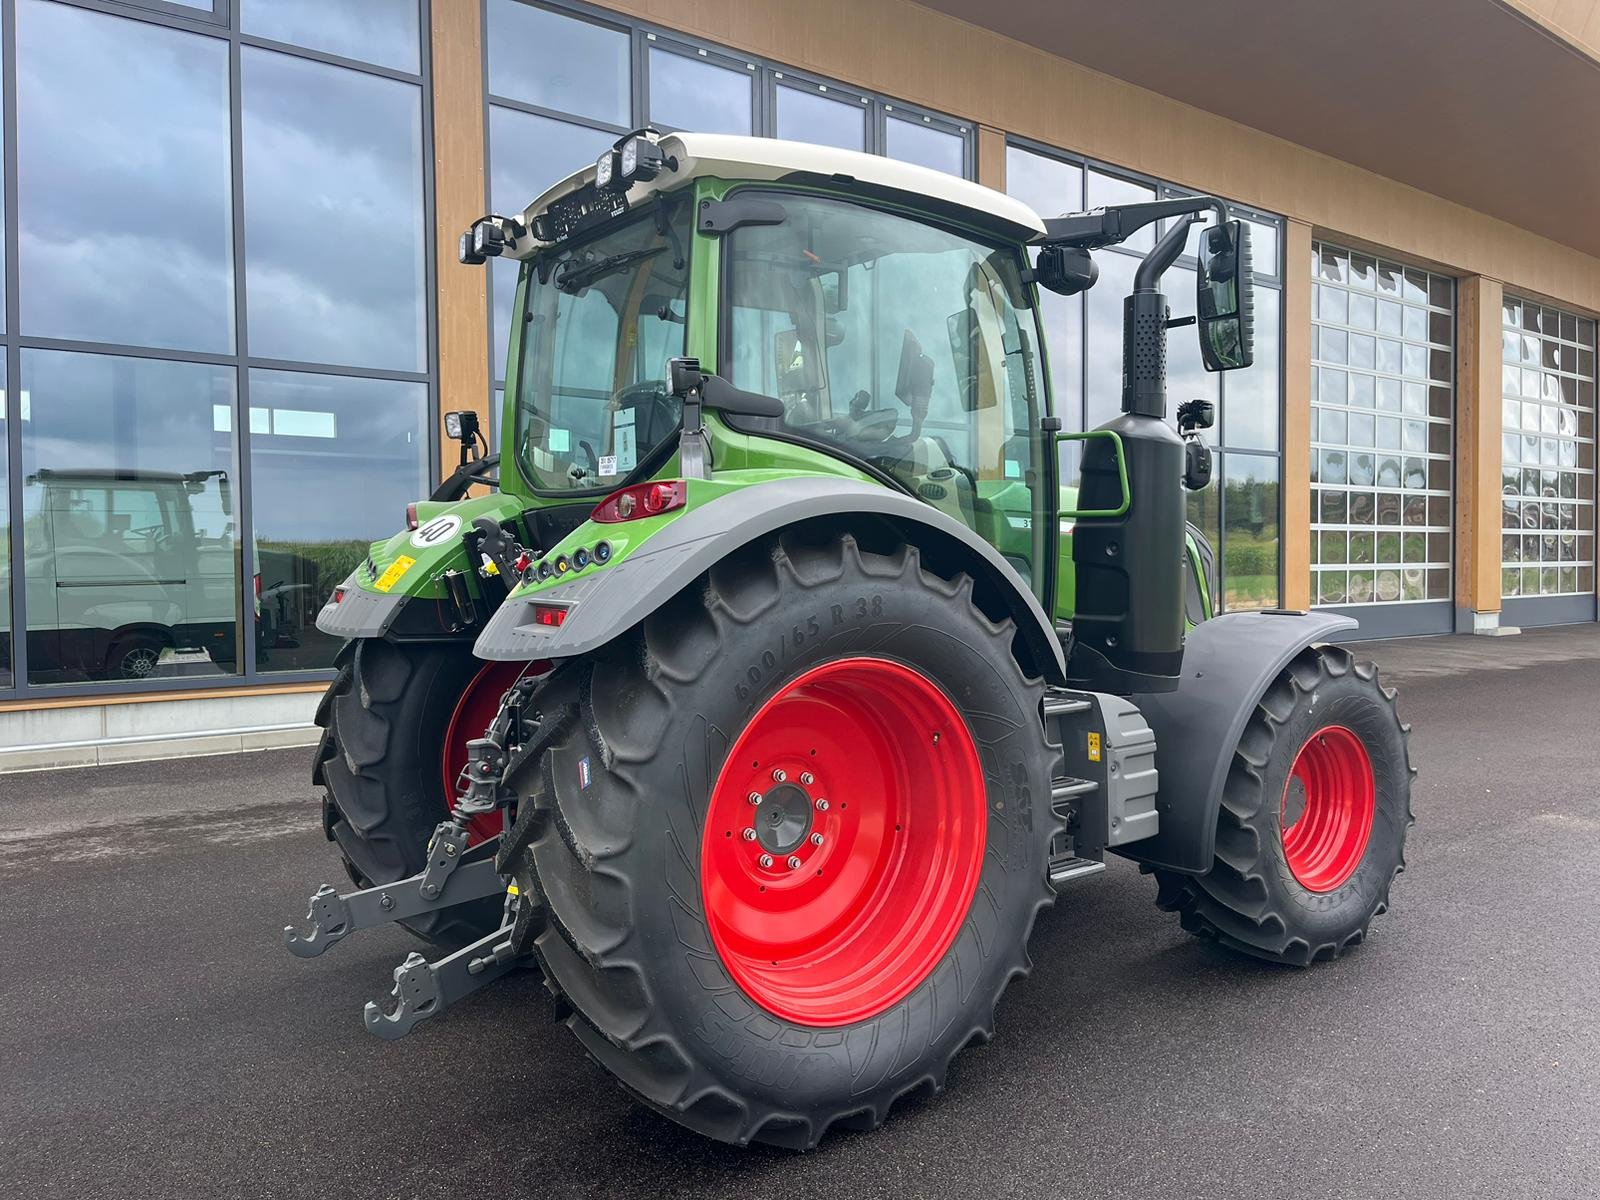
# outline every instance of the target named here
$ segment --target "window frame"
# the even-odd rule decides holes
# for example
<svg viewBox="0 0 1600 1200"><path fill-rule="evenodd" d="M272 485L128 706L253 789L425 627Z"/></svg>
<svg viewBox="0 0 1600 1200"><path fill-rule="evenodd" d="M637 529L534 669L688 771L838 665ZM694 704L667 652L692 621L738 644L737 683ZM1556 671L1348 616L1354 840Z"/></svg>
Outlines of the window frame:
<svg viewBox="0 0 1600 1200"><path fill-rule="evenodd" d="M214 0L210 11L160 0L54 0L70 7L225 42L228 56L229 205L231 234L233 352L208 353L26 335L20 332L18 230L17 4L10 0L0 4L0 124L4 145L4 329L0 342L5 370L5 452L10 534L10 680L0 677L0 702L83 696L95 697L320 683L332 678L333 667L262 670L255 661L256 632L250 582L256 573L254 499L251 475L250 371L273 370L423 384L430 415L438 412L437 254L431 23L433 0L417 0L418 71L408 72L241 32L238 0ZM235 632L237 655L234 672L133 681L91 680L53 685L29 682L23 503L22 355L29 350L63 351L228 367L233 371L232 452L238 470L232 482L236 517ZM247 46L414 85L418 107L421 225L419 288L424 300L421 370L390 370L261 357L249 353L244 214L241 51ZM419 482L429 488L439 481L439 431L435 419L424 422L426 476Z"/></svg>

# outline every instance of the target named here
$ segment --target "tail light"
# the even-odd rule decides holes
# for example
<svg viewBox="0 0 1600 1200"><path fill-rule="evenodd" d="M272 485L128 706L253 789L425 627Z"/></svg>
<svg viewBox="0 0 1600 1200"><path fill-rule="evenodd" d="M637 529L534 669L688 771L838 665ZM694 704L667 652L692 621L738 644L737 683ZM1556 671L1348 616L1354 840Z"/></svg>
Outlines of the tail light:
<svg viewBox="0 0 1600 1200"><path fill-rule="evenodd" d="M564 606L540 604L533 607L533 622L538 625L549 627L559 627L564 623L569 609Z"/></svg>
<svg viewBox="0 0 1600 1200"><path fill-rule="evenodd" d="M419 521L416 502L412 502L407 504L405 511L407 529L411 531L417 530L419 526Z"/></svg>
<svg viewBox="0 0 1600 1200"><path fill-rule="evenodd" d="M253 576L254 593L256 600L259 601L262 595L262 576L258 573Z"/></svg>
<svg viewBox="0 0 1600 1200"><path fill-rule="evenodd" d="M348 588L344 585L339 585L335 587L332 596L332 600L334 604L338 604L344 599Z"/></svg>
<svg viewBox="0 0 1600 1200"><path fill-rule="evenodd" d="M666 480L635 485L618 490L601 502L592 512L590 519L597 523L619 523L658 515L682 508L686 502L686 483L681 480Z"/></svg>

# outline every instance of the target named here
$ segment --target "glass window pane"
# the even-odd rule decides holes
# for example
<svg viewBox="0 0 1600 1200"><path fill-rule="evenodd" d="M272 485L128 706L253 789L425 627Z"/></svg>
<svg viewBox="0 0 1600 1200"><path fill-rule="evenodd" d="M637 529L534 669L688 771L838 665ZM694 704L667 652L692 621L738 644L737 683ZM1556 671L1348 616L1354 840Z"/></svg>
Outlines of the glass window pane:
<svg viewBox="0 0 1600 1200"><path fill-rule="evenodd" d="M889 116L886 123L886 153L888 157L924 166L957 176L965 176L965 142L961 136L928 123L916 122Z"/></svg>
<svg viewBox="0 0 1600 1200"><path fill-rule="evenodd" d="M95 354L23 350L21 387L26 400L21 436L29 681L34 684L208 676L238 671L235 649L239 596L235 560L237 515L232 488L236 476L231 419L235 401L235 372L227 367Z"/></svg>
<svg viewBox="0 0 1600 1200"><path fill-rule="evenodd" d="M1277 607L1279 600L1279 471L1278 458L1234 453L1225 455L1223 507L1224 539L1222 582L1225 610Z"/></svg>
<svg viewBox="0 0 1600 1200"><path fill-rule="evenodd" d="M18 200L21 327L29 335L225 353L234 348L227 42L62 5L25 0L17 10Z"/></svg>
<svg viewBox="0 0 1600 1200"><path fill-rule="evenodd" d="M1013 146L1008 146L1006 154L1006 189L1008 194L1021 200L1042 216L1053 216L1080 211L1083 206L1083 172L1081 167Z"/></svg>
<svg viewBox="0 0 1600 1200"><path fill-rule="evenodd" d="M1281 407L1279 354L1280 332L1280 293L1274 288L1256 286L1254 293L1254 363L1250 368L1226 373L1223 384L1224 403L1220 436L1229 446L1276 451L1279 440L1279 416ZM1361 376L1362 385L1370 391L1372 383L1371 376ZM1180 336L1193 331L1176 330L1173 335Z"/></svg>
<svg viewBox="0 0 1600 1200"><path fill-rule="evenodd" d="M415 0L241 0L240 19L241 32L406 72L419 72L419 49L418 6Z"/></svg>
<svg viewBox="0 0 1600 1200"><path fill-rule="evenodd" d="M1150 187L1091 169L1088 173L1087 186L1087 208L1091 210L1100 207L1145 202L1155 199L1154 190ZM1148 226L1122 244L1131 249L1147 250L1154 245L1154 226Z"/></svg>
<svg viewBox="0 0 1600 1200"><path fill-rule="evenodd" d="M245 46L242 55L244 186L249 345L250 356L409 371L425 370L424 232L420 136L420 91L417 86Z"/></svg>
<svg viewBox="0 0 1600 1200"><path fill-rule="evenodd" d="M405 505L428 492L428 390L425 384L256 369L250 372L250 445L255 533L261 586L261 612L258 622L258 667L265 672L329 667L340 644L317 631L314 617L331 592L362 561L372 541L389 537L402 527Z"/></svg>
<svg viewBox="0 0 1600 1200"><path fill-rule="evenodd" d="M1086 389L1086 428L1096 428L1120 412L1122 389L1122 328L1124 299L1132 290L1134 276L1140 261L1137 257L1112 252L1095 254L1099 267L1099 278L1087 294Z"/></svg>
<svg viewBox="0 0 1600 1200"><path fill-rule="evenodd" d="M498 106L490 106L490 193L492 210L505 214L517 214L552 184L593 161L616 140L611 133ZM494 336L492 371L496 381L504 378L507 354L508 322L517 275L517 263L497 258L490 263L493 300L491 319Z"/></svg>
<svg viewBox="0 0 1600 1200"><path fill-rule="evenodd" d="M750 135L752 131L752 73L723 66L709 61L655 48L649 55L650 120L672 128L692 131Z"/></svg>
<svg viewBox="0 0 1600 1200"><path fill-rule="evenodd" d="M488 63L489 91L494 95L622 125L630 123L629 34L514 0L492 0L488 7Z"/></svg>
<svg viewBox="0 0 1600 1200"><path fill-rule="evenodd" d="M865 150L865 120L868 106L853 99L832 98L820 92L780 85L777 89L776 137L860 151Z"/></svg>

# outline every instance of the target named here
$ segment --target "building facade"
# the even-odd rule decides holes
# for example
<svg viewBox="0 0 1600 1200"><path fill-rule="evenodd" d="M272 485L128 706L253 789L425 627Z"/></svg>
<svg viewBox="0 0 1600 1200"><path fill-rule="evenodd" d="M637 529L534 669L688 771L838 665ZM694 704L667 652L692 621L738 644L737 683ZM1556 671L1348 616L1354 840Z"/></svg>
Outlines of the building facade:
<svg viewBox="0 0 1600 1200"><path fill-rule="evenodd" d="M1600 0L1364 0L1323 8L1163 0L1113 11L1076 0L814 0L786 5L733 0L263 0L0 0L4 298L0 311L0 768L301 742L337 650L313 626L324 595L451 465L440 412L473 407L491 424L501 384L513 269L458 267L455 236L484 211L510 212L638 125L799 138L915 161L1013 193L1044 214L1205 190L1251 221L1258 274L1256 366L1222 378L1202 371L1192 339L1173 339L1172 393L1216 400L1217 482L1190 505L1218 550L1223 607L1339 607L1379 637L1595 620L1596 311L1600 309L1600 164L1584 129L1600 111ZM1053 389L1068 424L1092 428L1116 410L1122 302L1144 243L1100 253L1101 283L1082 298L1044 297ZM1193 303L1187 258L1167 277L1177 316Z"/></svg>

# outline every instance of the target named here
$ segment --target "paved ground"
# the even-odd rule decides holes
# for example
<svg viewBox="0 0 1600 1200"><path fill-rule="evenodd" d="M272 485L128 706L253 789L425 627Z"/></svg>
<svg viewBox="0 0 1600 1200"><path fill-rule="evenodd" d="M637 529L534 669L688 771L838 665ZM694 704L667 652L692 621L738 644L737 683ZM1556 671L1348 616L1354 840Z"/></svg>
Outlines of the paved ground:
<svg viewBox="0 0 1600 1200"><path fill-rule="evenodd" d="M0 777L0 907L10 953L0 972L0 1195L55 1197L724 1196L763 1198L919 1196L1594 1197L1600 1189L1600 802L1600 627L1499 639L1446 639L1376 647L1395 668L1420 767L1410 867L1369 943L1343 962L1300 973L1244 962L1194 942L1151 905L1152 885L1123 865L1070 891L1035 931L1036 974L1007 994L997 1041L960 1058L945 1096L898 1113L878 1135L840 1135L809 1156L715 1147L630 1104L558 1025L533 977L520 975L395 1045L364 1034L358 1012L410 945L398 931L371 932L310 963L289 958L276 939L315 881L337 877L332 853L316 828L303 751Z"/></svg>

